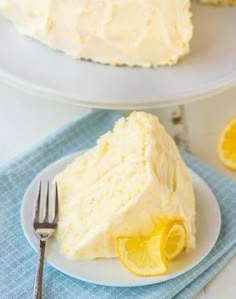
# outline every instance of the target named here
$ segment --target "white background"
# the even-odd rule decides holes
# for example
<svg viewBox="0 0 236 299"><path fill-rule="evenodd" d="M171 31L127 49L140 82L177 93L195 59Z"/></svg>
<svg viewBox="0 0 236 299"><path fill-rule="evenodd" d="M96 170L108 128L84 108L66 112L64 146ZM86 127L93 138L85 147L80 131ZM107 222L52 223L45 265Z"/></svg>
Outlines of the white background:
<svg viewBox="0 0 236 299"><path fill-rule="evenodd" d="M0 166L8 161L16 155L29 147L62 124L77 117L86 111L87 109L59 102L52 101L25 94L19 91L0 84ZM225 168L218 159L216 151L216 144L219 133L224 125L232 116L236 115L236 87L222 94L209 99L190 104L184 107L185 123L188 132L187 136L190 150L204 161L208 163L218 170L236 181L236 173ZM236 257L234 257L226 267L201 291L197 297L199 299L236 299L236 285L235 281L236 265ZM156 112L164 122L167 114L168 116L168 109L162 109Z"/></svg>

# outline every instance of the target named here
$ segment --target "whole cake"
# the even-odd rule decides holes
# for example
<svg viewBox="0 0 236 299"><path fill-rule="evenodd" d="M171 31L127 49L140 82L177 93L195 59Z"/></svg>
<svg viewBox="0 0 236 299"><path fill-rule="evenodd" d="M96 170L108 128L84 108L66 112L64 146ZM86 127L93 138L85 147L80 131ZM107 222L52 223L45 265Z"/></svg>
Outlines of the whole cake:
<svg viewBox="0 0 236 299"><path fill-rule="evenodd" d="M175 64L181 57L189 52L189 45L192 35L192 28L190 6L190 0L63 0L0 0L0 12L15 24L18 30L23 34L38 40L46 44L50 47L64 52L74 58L88 59L97 62L114 65L123 65L149 67Z"/></svg>
<svg viewBox="0 0 236 299"><path fill-rule="evenodd" d="M97 141L97 145L76 159L64 170L55 177L59 190L59 202L60 206L58 227L56 235L61 247L61 253L71 259L77 260L117 257L116 238L123 237L145 236L151 234L158 223L163 219L182 219L186 228L186 249L195 249L195 200L190 176L174 142L155 116L142 112L133 112L127 119L121 118L116 124L112 132L108 132Z"/></svg>

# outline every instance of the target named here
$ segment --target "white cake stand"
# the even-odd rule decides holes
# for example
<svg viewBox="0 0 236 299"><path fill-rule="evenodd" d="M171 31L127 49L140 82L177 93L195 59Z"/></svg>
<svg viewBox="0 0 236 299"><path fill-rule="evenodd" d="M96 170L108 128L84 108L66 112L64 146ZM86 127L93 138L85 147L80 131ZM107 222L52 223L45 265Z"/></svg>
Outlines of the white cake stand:
<svg viewBox="0 0 236 299"><path fill-rule="evenodd" d="M52 50L37 42L19 35L13 25L1 17L0 22L0 80L24 89L37 95L42 95L52 99L65 100L80 105L92 107L114 109L151 109L181 104L214 94L236 84L236 8L216 8L195 4L193 8L194 37L191 44L191 54L185 57L181 63L174 67L165 67L150 69L119 67L115 68L90 62L74 60L61 53Z"/></svg>

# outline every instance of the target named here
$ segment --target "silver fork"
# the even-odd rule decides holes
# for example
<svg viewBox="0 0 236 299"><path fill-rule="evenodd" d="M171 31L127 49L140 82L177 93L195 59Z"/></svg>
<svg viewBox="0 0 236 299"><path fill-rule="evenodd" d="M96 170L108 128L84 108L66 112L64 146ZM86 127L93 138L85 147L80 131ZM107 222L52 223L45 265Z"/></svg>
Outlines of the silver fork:
<svg viewBox="0 0 236 299"><path fill-rule="evenodd" d="M40 246L38 258L36 274L34 289L34 293L33 298L36 299L42 299L42 288L43 272L44 260L45 250L46 244L48 240L54 233L56 231L58 219L58 193L57 182L55 185L55 198L53 218L50 222L49 217L49 181L47 184L47 192L44 210L43 221L40 220L40 213L41 191L41 182L40 182L38 195L36 204L35 206L35 210L33 222L33 229L35 233L39 239L39 244Z"/></svg>

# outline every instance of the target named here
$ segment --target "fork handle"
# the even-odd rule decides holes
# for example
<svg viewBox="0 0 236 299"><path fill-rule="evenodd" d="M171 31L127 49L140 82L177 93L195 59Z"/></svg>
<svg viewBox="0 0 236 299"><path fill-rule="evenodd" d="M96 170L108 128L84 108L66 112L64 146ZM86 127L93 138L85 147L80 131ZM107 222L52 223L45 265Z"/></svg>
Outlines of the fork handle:
<svg viewBox="0 0 236 299"><path fill-rule="evenodd" d="M36 299L41 299L42 297L42 286L43 276L44 258L45 253L46 241L44 240L40 240L40 249L38 257L37 267L35 281L34 289L34 293L33 298Z"/></svg>

